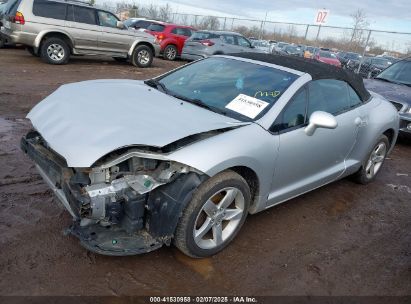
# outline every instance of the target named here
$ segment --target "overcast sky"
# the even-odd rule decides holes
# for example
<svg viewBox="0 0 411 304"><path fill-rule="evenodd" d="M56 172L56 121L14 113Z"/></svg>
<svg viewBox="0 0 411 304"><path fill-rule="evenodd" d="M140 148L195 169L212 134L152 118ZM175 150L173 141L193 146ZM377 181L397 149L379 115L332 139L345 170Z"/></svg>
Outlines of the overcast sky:
<svg viewBox="0 0 411 304"><path fill-rule="evenodd" d="M367 14L372 28L385 30L396 31L411 32L411 0L325 0L227 0L176 0L172 1L166 0L130 0L130 2L134 2L142 4L155 4L159 5L169 2L172 6L174 11L201 14L209 14L233 16L241 16L249 18L264 19L266 13L268 10L268 20L277 21L305 23L313 23L316 10L322 8L330 9L330 17L328 21L328 25L345 26L349 26L352 22L350 15L354 13L357 9L363 9ZM111 0L114 2L119 0Z"/></svg>

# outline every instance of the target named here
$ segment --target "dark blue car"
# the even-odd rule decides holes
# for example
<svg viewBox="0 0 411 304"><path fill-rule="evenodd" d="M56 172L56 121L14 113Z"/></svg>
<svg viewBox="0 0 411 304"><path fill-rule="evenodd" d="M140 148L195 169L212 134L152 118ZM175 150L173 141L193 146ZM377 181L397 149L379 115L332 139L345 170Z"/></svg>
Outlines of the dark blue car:
<svg viewBox="0 0 411 304"><path fill-rule="evenodd" d="M364 83L367 89L381 95L392 103L396 107L399 112L400 118L400 134L404 135L411 139L411 57L410 57L397 62L386 69L379 74L373 79L364 80Z"/></svg>

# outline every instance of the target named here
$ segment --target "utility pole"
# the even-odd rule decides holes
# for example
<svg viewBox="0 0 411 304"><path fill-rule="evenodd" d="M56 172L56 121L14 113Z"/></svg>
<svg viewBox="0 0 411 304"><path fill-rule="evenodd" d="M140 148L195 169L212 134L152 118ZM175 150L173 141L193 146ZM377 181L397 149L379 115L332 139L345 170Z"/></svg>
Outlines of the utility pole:
<svg viewBox="0 0 411 304"><path fill-rule="evenodd" d="M369 30L369 31L365 45L362 55L362 57L358 67L357 73L359 73L362 65L362 63L364 59L364 58L368 45L372 31L373 30Z"/></svg>
<svg viewBox="0 0 411 304"><path fill-rule="evenodd" d="M268 11L266 11L265 18L263 22L261 22L260 36L259 38L261 41L263 37L263 33L265 25L267 19Z"/></svg>

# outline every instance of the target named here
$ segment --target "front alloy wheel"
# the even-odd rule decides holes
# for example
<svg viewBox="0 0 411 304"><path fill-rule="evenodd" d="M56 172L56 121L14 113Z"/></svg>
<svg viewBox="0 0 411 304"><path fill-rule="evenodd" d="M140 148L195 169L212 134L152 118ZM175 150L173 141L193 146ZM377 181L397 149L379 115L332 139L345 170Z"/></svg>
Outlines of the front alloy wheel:
<svg viewBox="0 0 411 304"><path fill-rule="evenodd" d="M145 68L151 66L153 59L153 51L148 46L144 45L139 45L141 46L137 46L133 53L132 58L131 57L133 65L141 68Z"/></svg>
<svg viewBox="0 0 411 304"><path fill-rule="evenodd" d="M225 171L213 177L206 181L197 189L179 221L175 234L174 243L182 252L192 257L205 257L213 255L225 248L233 239L239 231L245 220L248 213L249 204L251 199L250 190L246 181L238 174L232 171Z"/></svg>
<svg viewBox="0 0 411 304"><path fill-rule="evenodd" d="M212 249L216 248L229 238L236 230L241 221L245 206L244 197L240 190L234 187L230 187L220 190L209 198L203 206L196 219L193 231L194 240L197 246L203 249Z"/></svg>

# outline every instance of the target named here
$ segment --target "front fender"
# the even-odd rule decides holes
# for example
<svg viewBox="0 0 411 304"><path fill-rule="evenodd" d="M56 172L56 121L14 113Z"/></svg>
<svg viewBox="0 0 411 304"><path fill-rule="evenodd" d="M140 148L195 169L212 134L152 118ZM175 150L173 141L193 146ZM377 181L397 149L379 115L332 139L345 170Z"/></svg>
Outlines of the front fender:
<svg viewBox="0 0 411 304"><path fill-rule="evenodd" d="M278 136L272 135L257 124L253 123L206 139L189 145L175 151L167 156L170 159L191 166L211 177L225 170L235 167L246 167L254 171L257 176L259 183L259 196L249 212L254 213L264 209L267 198L271 187L277 151L279 145Z"/></svg>

